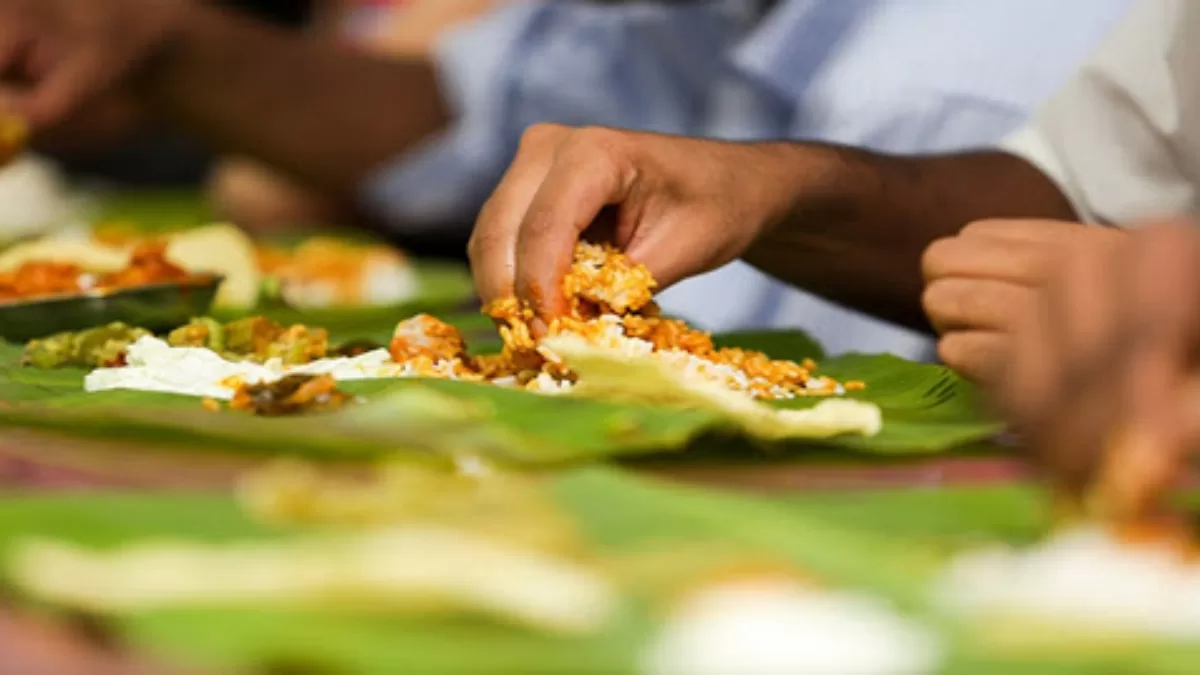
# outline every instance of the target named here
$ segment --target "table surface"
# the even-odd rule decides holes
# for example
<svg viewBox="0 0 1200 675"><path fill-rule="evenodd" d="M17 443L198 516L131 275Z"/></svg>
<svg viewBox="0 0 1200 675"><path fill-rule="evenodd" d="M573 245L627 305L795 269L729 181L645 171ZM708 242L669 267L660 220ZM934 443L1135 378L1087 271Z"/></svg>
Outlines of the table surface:
<svg viewBox="0 0 1200 675"><path fill-rule="evenodd" d="M1024 479L1027 467L1013 452L994 448L964 455L893 458L885 463L875 458L841 459L771 458L760 455L743 461L728 457L642 459L625 462L625 466L664 478L757 493L804 491L882 489L926 486L995 484ZM211 489L229 486L238 475L259 463L254 459L231 453L225 456L208 448L200 453L161 445L142 446L28 430L4 430L0 432L0 487L46 490L100 488L115 489Z"/></svg>
<svg viewBox="0 0 1200 675"><path fill-rule="evenodd" d="M163 675L177 671L133 656L88 631L46 618L18 614L0 604L0 675Z"/></svg>

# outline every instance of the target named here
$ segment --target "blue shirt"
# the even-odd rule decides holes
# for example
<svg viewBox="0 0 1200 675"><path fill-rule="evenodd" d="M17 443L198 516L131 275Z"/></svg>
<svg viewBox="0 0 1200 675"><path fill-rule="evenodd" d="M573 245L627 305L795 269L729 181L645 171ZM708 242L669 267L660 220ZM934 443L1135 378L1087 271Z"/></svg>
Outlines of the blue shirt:
<svg viewBox="0 0 1200 675"><path fill-rule="evenodd" d="M561 0L522 1L449 33L436 47L439 75L458 120L450 129L378 173L365 190L368 204L399 227L416 228L453 219L469 223L510 162L523 128L540 121L611 126L734 139L813 139L900 153L949 151L992 144L1021 124L1034 106L1054 92L1122 15L1132 0L783 0L763 17L740 0L717 0L679 4L637 3L605 7ZM929 338L836 306L775 281L740 262L670 288L659 297L664 309L711 330L798 327L809 331L832 351L887 351L914 359L933 356Z"/></svg>

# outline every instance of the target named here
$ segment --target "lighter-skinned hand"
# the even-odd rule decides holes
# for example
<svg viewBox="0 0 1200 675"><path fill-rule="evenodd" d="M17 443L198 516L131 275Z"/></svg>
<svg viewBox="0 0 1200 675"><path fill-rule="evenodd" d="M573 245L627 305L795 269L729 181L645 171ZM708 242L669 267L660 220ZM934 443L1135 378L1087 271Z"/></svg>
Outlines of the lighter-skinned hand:
<svg viewBox="0 0 1200 675"><path fill-rule="evenodd" d="M970 224L956 236L934 242L925 252L922 264L926 287L923 297L923 306L932 325L939 335L938 353L943 362L968 378L981 383L994 383L1004 370L1013 329L1029 303L1034 301L1062 247L1090 246L1123 237L1120 230L1069 222L1038 220L990 220Z"/></svg>
<svg viewBox="0 0 1200 675"><path fill-rule="evenodd" d="M1063 490L1094 515L1118 519L1156 517L1161 501L1181 472L1186 456L1196 448L1200 433L1200 398L1195 369L1200 351L1200 233L1192 223L1157 223L1126 237L1086 246L1060 246L1053 259L1045 289L1016 324L1010 361L998 399L1017 430Z"/></svg>

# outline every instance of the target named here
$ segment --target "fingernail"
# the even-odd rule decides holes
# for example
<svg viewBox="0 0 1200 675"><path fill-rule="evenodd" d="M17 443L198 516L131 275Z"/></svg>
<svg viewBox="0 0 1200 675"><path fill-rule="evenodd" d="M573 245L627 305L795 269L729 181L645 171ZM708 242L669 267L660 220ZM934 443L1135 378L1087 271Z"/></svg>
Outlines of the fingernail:
<svg viewBox="0 0 1200 675"><path fill-rule="evenodd" d="M540 338L548 333L548 325L540 318L535 318L530 323L530 328L532 333L535 338Z"/></svg>

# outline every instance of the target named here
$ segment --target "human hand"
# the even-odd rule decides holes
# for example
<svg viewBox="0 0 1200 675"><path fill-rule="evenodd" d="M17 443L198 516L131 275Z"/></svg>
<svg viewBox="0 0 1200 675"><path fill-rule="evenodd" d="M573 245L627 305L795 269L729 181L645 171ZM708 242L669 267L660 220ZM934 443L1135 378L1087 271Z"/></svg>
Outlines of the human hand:
<svg viewBox="0 0 1200 675"><path fill-rule="evenodd" d="M1040 220L991 220L969 224L956 236L934 242L924 253L922 264L926 287L922 300L927 316L939 336L938 353L942 362L975 382L994 384L1004 373L1013 329L1029 304L1035 302L1049 270L1063 247L1086 246L1122 238L1122 232L1111 228L1085 226L1077 223Z"/></svg>
<svg viewBox="0 0 1200 675"><path fill-rule="evenodd" d="M1045 290L1024 314L1013 333L1013 349L999 400L1014 426L1062 491L1093 516L1136 521L1155 516L1161 499L1180 474L1186 456L1200 438L1200 387L1194 374L1200 341L1200 233L1189 223L1155 225L1130 236L1059 248Z"/></svg>
<svg viewBox="0 0 1200 675"><path fill-rule="evenodd" d="M468 248L479 296L487 302L515 294L529 303L543 324L566 310L561 283L571 264L575 245L584 234L613 242L636 262L645 264L662 289L687 277L717 268L739 257L768 228L785 214L795 176L771 145L736 144L597 128L576 128L540 124L526 132L514 162L480 214Z"/></svg>
<svg viewBox="0 0 1200 675"><path fill-rule="evenodd" d="M348 209L338 209L332 200L324 198L317 192L298 185L284 176L256 162L241 158L228 158L216 165L210 173L207 189L208 199L220 217L236 223L241 228L253 234L268 234L320 224L334 224L346 219Z"/></svg>
<svg viewBox="0 0 1200 675"><path fill-rule="evenodd" d="M36 128L59 124L96 101L108 97L114 89L129 81L145 67L156 52L166 45L171 34L184 20L183 16L189 3L178 0L0 0L0 109L23 118Z"/></svg>

